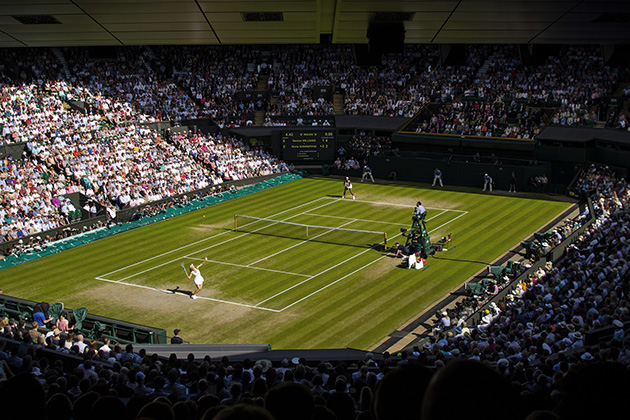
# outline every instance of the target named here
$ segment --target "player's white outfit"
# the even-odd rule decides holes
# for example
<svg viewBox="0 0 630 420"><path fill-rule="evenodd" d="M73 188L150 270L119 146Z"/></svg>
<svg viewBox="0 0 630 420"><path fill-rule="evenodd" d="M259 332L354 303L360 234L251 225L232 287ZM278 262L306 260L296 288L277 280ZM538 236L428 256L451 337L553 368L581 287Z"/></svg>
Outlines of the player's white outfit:
<svg viewBox="0 0 630 420"><path fill-rule="evenodd" d="M202 275L201 274L200 270L196 269L194 270L193 271L194 278L193 280L196 285L202 285L204 281L204 279Z"/></svg>
<svg viewBox="0 0 630 420"><path fill-rule="evenodd" d="M423 263L424 265L422 258L418 259L414 253L411 253L408 259L408 268L410 269L412 268L419 269L423 268Z"/></svg>
<svg viewBox="0 0 630 420"><path fill-rule="evenodd" d="M354 201L355 197L352 190L352 184L350 180L344 180L344 192L343 196L345 199L345 192L349 190L352 195Z"/></svg>
<svg viewBox="0 0 630 420"><path fill-rule="evenodd" d="M492 192L492 177L487 174L485 174L484 177L484 184L483 191L486 191L487 188L489 188L489 191Z"/></svg>
<svg viewBox="0 0 630 420"><path fill-rule="evenodd" d="M442 176L441 170L437 169L434 172L434 178L432 186L435 186L436 182L439 181L441 187L443 187Z"/></svg>

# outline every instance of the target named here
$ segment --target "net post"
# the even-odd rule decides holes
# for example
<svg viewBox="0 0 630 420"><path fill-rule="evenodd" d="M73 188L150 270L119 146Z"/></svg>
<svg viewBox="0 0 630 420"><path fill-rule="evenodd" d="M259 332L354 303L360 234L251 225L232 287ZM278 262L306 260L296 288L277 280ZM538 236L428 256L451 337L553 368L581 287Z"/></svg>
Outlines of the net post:
<svg viewBox="0 0 630 420"><path fill-rule="evenodd" d="M385 232L383 232L384 238L384 248L387 249L387 233Z"/></svg>
<svg viewBox="0 0 630 420"><path fill-rule="evenodd" d="M238 230L238 224L237 226L238 220L238 216L236 213L234 216L234 229L235 231Z"/></svg>

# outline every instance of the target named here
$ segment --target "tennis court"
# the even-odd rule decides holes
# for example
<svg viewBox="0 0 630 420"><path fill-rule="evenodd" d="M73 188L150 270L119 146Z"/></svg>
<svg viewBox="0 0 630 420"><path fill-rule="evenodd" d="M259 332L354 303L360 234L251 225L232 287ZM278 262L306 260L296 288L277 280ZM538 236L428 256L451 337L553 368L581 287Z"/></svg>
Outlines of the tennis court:
<svg viewBox="0 0 630 420"><path fill-rule="evenodd" d="M309 178L289 183L192 212L1 271L3 292L35 301L62 302L69 308L87 307L90 313L170 330L181 329L192 343L269 343L275 348L289 348L371 347L465 281L469 277L567 208L567 203L532 197L479 194L474 190L431 189L419 184L356 184L356 200L338 198L343 189L339 178ZM239 218L239 231L234 231L234 214L309 225L387 233L389 246L402 239L400 229L411 226L411 213L418 198L428 210L426 226L434 243L447 234L454 235L450 250L429 258L426 270L408 270L382 249L383 235L309 228L308 237L300 226L271 222L247 224L247 218ZM210 260L200 268L205 282L197 300L189 298L195 287L180 265L199 264L206 257Z"/></svg>
<svg viewBox="0 0 630 420"><path fill-rule="evenodd" d="M157 293L173 293L188 297L192 282L177 284L165 279L183 278L181 262L187 271L190 264L198 264L208 258L201 270L206 280L198 298L213 304L235 305L271 312L282 312L308 299L329 287L369 268L386 256L385 237L391 246L397 240L404 242L400 229L410 227L412 206L376 201L342 199L335 197L325 196L270 215L239 215L237 230L232 225L217 229L206 237L188 245L165 251L153 257L141 260L95 277L99 280L153 290ZM446 234L450 223L466 215L467 211L459 209L428 208L427 227L432 234Z"/></svg>

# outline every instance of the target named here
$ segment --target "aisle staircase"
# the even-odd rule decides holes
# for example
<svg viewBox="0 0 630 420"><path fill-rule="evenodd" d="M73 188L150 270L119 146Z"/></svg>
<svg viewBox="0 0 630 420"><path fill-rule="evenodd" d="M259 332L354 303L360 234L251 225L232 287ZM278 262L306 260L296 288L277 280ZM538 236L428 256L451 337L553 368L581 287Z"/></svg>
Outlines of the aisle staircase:
<svg viewBox="0 0 630 420"><path fill-rule="evenodd" d="M269 90L268 82L269 76L265 74L260 74L256 89L259 91ZM257 110L255 114L254 126L263 126L265 119L265 110ZM275 98L271 98L272 103ZM277 98L276 101L277 103Z"/></svg>
<svg viewBox="0 0 630 420"><path fill-rule="evenodd" d="M257 86L257 90L261 91L268 90L269 90L268 83L269 76L265 74L261 74L260 76L259 74L259 78Z"/></svg>
<svg viewBox="0 0 630 420"><path fill-rule="evenodd" d="M56 47L52 49L53 53L58 59L62 66L64 73L69 80L71 77L71 73L69 67L69 66L61 49Z"/></svg>
<svg viewBox="0 0 630 420"><path fill-rule="evenodd" d="M151 47L147 46L145 46L145 48L147 52L148 62L143 56L143 62L148 72L151 73L154 71L151 66L151 62L152 62L158 58L155 54L155 53Z"/></svg>
<svg viewBox="0 0 630 420"><path fill-rule="evenodd" d="M478 70L476 74L476 78L478 78L483 75L487 73L489 69L491 64L495 58L496 54L492 54L487 58Z"/></svg>
<svg viewBox="0 0 630 420"><path fill-rule="evenodd" d="M335 93L333 96L333 103L335 115L344 115L345 112L344 107L344 94L340 93Z"/></svg>
<svg viewBox="0 0 630 420"><path fill-rule="evenodd" d="M620 83L615 91L612 96L621 97L623 97L624 91L626 89L630 86L630 82L626 82L624 83ZM623 105L619 111L619 115L623 114L627 117L629 117L630 109L630 100L624 100L624 104Z"/></svg>

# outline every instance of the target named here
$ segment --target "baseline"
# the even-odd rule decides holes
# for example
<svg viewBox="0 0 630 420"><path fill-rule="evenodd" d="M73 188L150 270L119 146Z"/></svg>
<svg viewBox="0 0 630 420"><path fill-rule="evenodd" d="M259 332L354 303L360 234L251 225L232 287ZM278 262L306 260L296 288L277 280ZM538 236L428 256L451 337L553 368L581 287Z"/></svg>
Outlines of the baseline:
<svg viewBox="0 0 630 420"><path fill-rule="evenodd" d="M356 202L360 202L374 204L390 206L403 207L412 208L413 206L395 203L379 202L375 201L363 200L351 200ZM437 210L442 210L460 212L467 213L467 211L454 209L447 209L431 207L426 207L426 209ZM350 200L345 200L341 198L327 196L322 198L339 201L343 200L349 202Z"/></svg>
<svg viewBox="0 0 630 420"><path fill-rule="evenodd" d="M213 298L198 296L197 299L202 299L222 303L245 307L252 309L256 309L279 313L280 310L257 306L254 306L237 302L229 301ZM121 284L128 286L141 288L155 291L169 294L173 294L173 292L163 289L146 286L120 281L116 281L98 277L95 279L99 280L112 283Z"/></svg>
<svg viewBox="0 0 630 420"><path fill-rule="evenodd" d="M374 220L364 219L360 219L338 216L326 215L314 213L305 213L304 215L321 217L330 218L341 219L357 221L364 222L376 223L381 224L394 225L399 227L399 226L403 225L401 224L390 222L386 222Z"/></svg>

